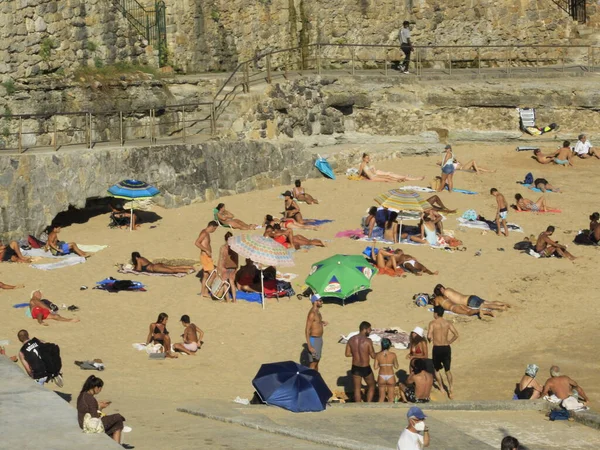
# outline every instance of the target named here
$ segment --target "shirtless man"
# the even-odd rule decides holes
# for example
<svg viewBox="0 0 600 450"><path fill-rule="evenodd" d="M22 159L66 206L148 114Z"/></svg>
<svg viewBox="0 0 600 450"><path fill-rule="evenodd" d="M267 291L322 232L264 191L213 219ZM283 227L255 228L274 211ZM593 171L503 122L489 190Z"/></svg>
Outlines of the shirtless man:
<svg viewBox="0 0 600 450"><path fill-rule="evenodd" d="M64 322L79 322L80 320L76 318L70 318L72 319L65 318L57 314L52 314L45 303L42 300L42 294L40 290L36 290L31 293L31 298L29 304L31 315L33 319L38 321L38 323L44 326L48 326L49 324L43 321L49 319Z"/></svg>
<svg viewBox="0 0 600 450"><path fill-rule="evenodd" d="M221 279L230 283L229 295L232 297L232 302L236 303L236 293L237 291L235 281L236 274L239 263L239 257L237 253L231 249L228 243L228 239L233 236L231 232L227 232L224 237L225 243L220 249L219 253L218 268L218 273ZM227 303L227 297L225 297L226 301Z"/></svg>
<svg viewBox="0 0 600 450"><path fill-rule="evenodd" d="M558 165L562 165L564 167L573 166L572 161L572 155L573 153L570 147L570 141L563 141L563 147L558 150L554 155L553 162Z"/></svg>
<svg viewBox="0 0 600 450"><path fill-rule="evenodd" d="M223 203L219 203L216 208L217 212L217 218L221 223L234 229L249 230L256 229L257 226L253 224L249 225L242 221L238 219L234 218L234 215L225 209Z"/></svg>
<svg viewBox="0 0 600 450"><path fill-rule="evenodd" d="M540 233L535 246L535 251L544 257L549 257L556 253L558 255L562 257L566 257L571 260L577 259L571 253L567 251L567 247L556 242L549 238L551 237L556 228L550 225L545 232Z"/></svg>
<svg viewBox="0 0 600 450"><path fill-rule="evenodd" d="M433 384L433 377L426 369L426 362L422 359L416 359L414 362L414 372L407 379L405 384L399 383L401 397L403 402L420 403L428 403L430 400L430 395Z"/></svg>
<svg viewBox="0 0 600 450"><path fill-rule="evenodd" d="M547 155L543 153L542 153L540 149L537 149L533 150L533 158L538 162L542 164L549 164L553 162L555 154Z"/></svg>
<svg viewBox="0 0 600 450"><path fill-rule="evenodd" d="M501 233L501 225L503 226L505 231L504 233L505 237L508 237L508 231L506 218L508 213L508 206L504 196L496 188L492 188L489 193L496 198L497 204L496 219L497 229L497 233L498 237Z"/></svg>
<svg viewBox="0 0 600 450"><path fill-rule="evenodd" d="M585 403L589 402L589 399L586 394L576 381L567 376L561 375L559 367L554 365L550 370L551 377L545 382L542 394L542 397L553 394L560 399L564 400L572 396L576 392L578 397L578 401Z"/></svg>
<svg viewBox="0 0 600 450"><path fill-rule="evenodd" d="M475 295L466 295L450 288L446 288L442 285L438 283L435 290L455 304L465 306L472 309L478 310L482 309L491 310L499 310L504 311L511 307L511 306L505 303L494 301L487 301Z"/></svg>
<svg viewBox="0 0 600 450"><path fill-rule="evenodd" d="M436 306L440 306L447 310L452 312L456 314L463 315L472 316L477 315L481 317L481 314L492 317L494 317L494 315L491 311L474 309L468 307L460 304L457 304L446 298L440 291L438 287L443 285L437 285L434 291L435 296L433 302L434 307Z"/></svg>
<svg viewBox="0 0 600 450"><path fill-rule="evenodd" d="M201 348L203 341L204 332L191 322L188 314L182 316L180 320L185 329L182 335L183 343L176 343L173 347L175 351L183 352L191 356L195 356L197 350Z"/></svg>
<svg viewBox="0 0 600 450"><path fill-rule="evenodd" d="M319 294L315 294L310 297L312 305L307 317L305 332L305 337L309 354L309 366L310 368L318 371L318 367L322 356L323 341L322 336L323 336L324 328L328 323L322 319L322 316L319 310L323 307L323 302Z"/></svg>
<svg viewBox="0 0 600 450"><path fill-rule="evenodd" d="M201 231L194 245L199 248L201 252L200 255L200 260L203 270L203 275L201 285L201 294L203 297L210 298L207 294L208 290L206 284L208 277L215 267L212 258L212 253L210 235L212 233L217 229L218 225L216 221L210 221L207 225L207 227Z"/></svg>
<svg viewBox="0 0 600 450"><path fill-rule="evenodd" d="M16 241L11 241L6 245L0 244L0 262L9 262L28 263L32 262L32 258L24 257L21 252L19 246Z"/></svg>
<svg viewBox="0 0 600 450"><path fill-rule="evenodd" d="M368 337L372 329L370 322L362 321L359 327L359 334L352 337L347 343L345 353L345 357L352 357L352 363L351 372L353 380L354 394L354 402L359 403L362 401L361 396L361 391L362 379L364 378L367 384L367 402L372 402L375 390L375 379L370 364L370 359L375 359L375 354L372 340Z"/></svg>
<svg viewBox="0 0 600 450"><path fill-rule="evenodd" d="M58 240L58 234L61 230L61 227L54 225L50 227L50 231L46 245L46 249L50 251L54 256L66 255L70 253L75 253L79 256L87 258L90 256L89 254L80 250L78 246L74 242L68 243Z"/></svg>
<svg viewBox="0 0 600 450"><path fill-rule="evenodd" d="M433 342L432 356L435 372L435 376L439 387L444 386L442 381L441 370L443 366L445 372L448 384L447 385L448 397L453 400L453 391L452 387L453 381L453 377L451 373L451 344L460 336L452 323L443 318L444 312L444 308L440 306L435 306L433 315L435 319L429 323L428 328L427 336L429 343Z"/></svg>

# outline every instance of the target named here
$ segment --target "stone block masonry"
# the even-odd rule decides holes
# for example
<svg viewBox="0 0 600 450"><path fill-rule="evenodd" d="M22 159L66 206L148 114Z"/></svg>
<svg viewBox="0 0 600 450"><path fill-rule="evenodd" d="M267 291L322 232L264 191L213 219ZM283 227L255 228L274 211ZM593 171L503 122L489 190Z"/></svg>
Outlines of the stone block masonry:
<svg viewBox="0 0 600 450"><path fill-rule="evenodd" d="M146 63L155 61L152 49L147 46L109 0L3 0L0 4L0 79L28 77L40 74L64 71L67 75L80 66L110 64L119 61Z"/></svg>

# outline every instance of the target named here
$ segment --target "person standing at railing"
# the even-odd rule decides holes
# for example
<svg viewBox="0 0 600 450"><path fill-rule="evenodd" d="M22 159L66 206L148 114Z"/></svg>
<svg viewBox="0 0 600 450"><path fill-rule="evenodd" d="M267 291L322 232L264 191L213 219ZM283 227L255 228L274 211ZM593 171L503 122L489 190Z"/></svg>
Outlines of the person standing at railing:
<svg viewBox="0 0 600 450"><path fill-rule="evenodd" d="M405 56L404 61L400 64L399 68L404 74L408 74L410 72L408 71L410 60L410 56L413 49L413 46L411 41L410 24L408 21L404 21L403 26L399 32L400 48Z"/></svg>

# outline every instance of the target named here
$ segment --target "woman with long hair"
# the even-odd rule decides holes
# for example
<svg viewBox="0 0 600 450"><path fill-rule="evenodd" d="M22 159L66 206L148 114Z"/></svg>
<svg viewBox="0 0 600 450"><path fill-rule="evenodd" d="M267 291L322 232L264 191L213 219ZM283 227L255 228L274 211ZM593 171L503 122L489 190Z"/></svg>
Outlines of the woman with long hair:
<svg viewBox="0 0 600 450"><path fill-rule="evenodd" d="M423 328L419 327L415 327L413 331L411 331L409 338L409 352L405 358L410 360L409 368L411 375L414 371L414 361L417 359L428 359L428 347L427 342Z"/></svg>
<svg viewBox="0 0 600 450"><path fill-rule="evenodd" d="M360 177L371 181L384 182L393 182L416 181L421 181L426 177L414 177L406 175L400 175L388 172L377 170L374 166L370 166L370 157L367 153L363 153L361 163L358 170Z"/></svg>
<svg viewBox="0 0 600 450"><path fill-rule="evenodd" d="M93 418L100 418L104 427L105 433L118 443L121 444L121 435L124 429L124 423L125 419L121 414L101 415L101 411L108 407L112 403L109 401L97 401L95 397L101 392L104 385L103 380L91 374L86 380L77 399L77 408L79 425L83 430L84 424L84 418L87 413Z"/></svg>
<svg viewBox="0 0 600 450"><path fill-rule="evenodd" d="M153 263L146 258L141 256L139 252L132 252L131 256L131 260L135 270L139 272L160 273L168 274L181 273L192 273L196 270L191 266L173 266L167 265L160 263Z"/></svg>
<svg viewBox="0 0 600 450"><path fill-rule="evenodd" d="M388 402L394 402L394 390L396 382L394 372L399 367L396 354L389 351L392 342L387 338L383 338L381 342L381 351L375 355L374 370L379 369L378 379L377 379L379 391L379 402L384 402L387 394Z"/></svg>
<svg viewBox="0 0 600 450"><path fill-rule="evenodd" d="M398 243L399 241L399 225L397 220L398 216L398 213L394 211L391 211L385 223L383 235L383 239L389 242Z"/></svg>
<svg viewBox="0 0 600 450"><path fill-rule="evenodd" d="M177 358L178 356L171 353L171 340L166 326L168 319L168 315L163 312L158 315L157 321L149 325L149 332L146 341L146 345L153 343L162 345L166 357L171 358Z"/></svg>

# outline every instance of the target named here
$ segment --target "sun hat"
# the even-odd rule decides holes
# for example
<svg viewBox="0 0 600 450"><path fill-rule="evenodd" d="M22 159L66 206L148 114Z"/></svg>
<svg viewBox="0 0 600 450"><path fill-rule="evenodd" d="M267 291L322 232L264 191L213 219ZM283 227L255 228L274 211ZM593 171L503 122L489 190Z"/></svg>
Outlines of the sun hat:
<svg viewBox="0 0 600 450"><path fill-rule="evenodd" d="M525 374L533 378L537 375L539 368L536 364L529 364L526 369L525 372Z"/></svg>
<svg viewBox="0 0 600 450"><path fill-rule="evenodd" d="M424 329L420 327L417 326L411 331L423 338L424 336Z"/></svg>

